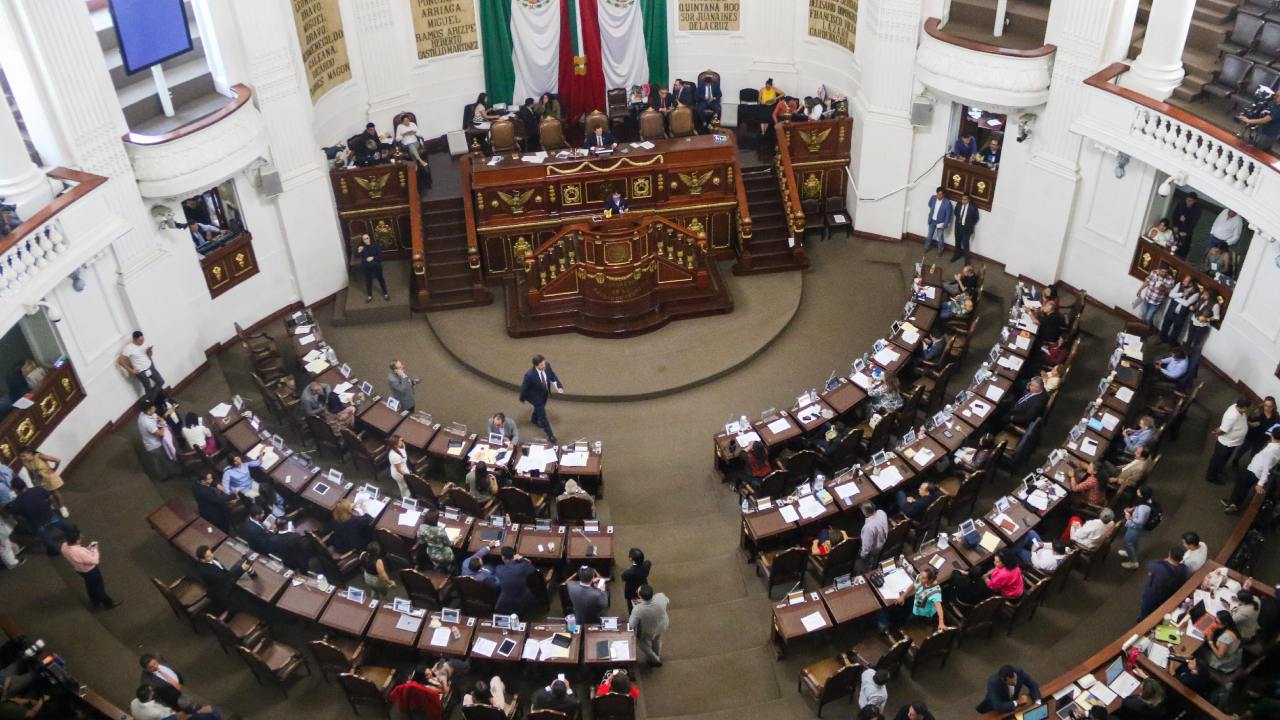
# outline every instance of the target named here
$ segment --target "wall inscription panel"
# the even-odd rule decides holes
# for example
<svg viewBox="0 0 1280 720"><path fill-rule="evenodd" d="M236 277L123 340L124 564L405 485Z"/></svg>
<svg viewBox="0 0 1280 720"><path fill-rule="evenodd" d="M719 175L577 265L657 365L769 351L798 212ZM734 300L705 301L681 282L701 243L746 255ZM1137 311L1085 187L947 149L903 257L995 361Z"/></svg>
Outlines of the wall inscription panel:
<svg viewBox="0 0 1280 720"><path fill-rule="evenodd" d="M810 0L808 32L810 36L830 41L854 53L859 0Z"/></svg>
<svg viewBox="0 0 1280 720"><path fill-rule="evenodd" d="M738 32L740 28L740 0L680 0L678 7L678 26L680 31L709 31Z"/></svg>
<svg viewBox="0 0 1280 720"><path fill-rule="evenodd" d="M313 102L337 86L350 79L352 75L338 0L291 0L301 54L306 72L309 92Z"/></svg>
<svg viewBox="0 0 1280 720"><path fill-rule="evenodd" d="M472 0L410 0L413 18L417 56L421 60L478 49L478 38L474 4Z"/></svg>

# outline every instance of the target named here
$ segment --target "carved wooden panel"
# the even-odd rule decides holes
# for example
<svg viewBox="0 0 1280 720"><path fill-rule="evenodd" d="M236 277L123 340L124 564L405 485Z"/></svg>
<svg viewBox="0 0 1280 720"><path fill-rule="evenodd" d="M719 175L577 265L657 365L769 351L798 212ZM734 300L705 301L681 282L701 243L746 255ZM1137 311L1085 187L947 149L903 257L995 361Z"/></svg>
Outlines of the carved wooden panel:
<svg viewBox="0 0 1280 720"><path fill-rule="evenodd" d="M64 357L31 392L32 406L23 410L14 410L0 422L0 462L10 466L17 466L17 450L25 444L36 448L53 430L84 399L84 391L69 360Z"/></svg>
<svg viewBox="0 0 1280 720"><path fill-rule="evenodd" d="M1190 275L1202 296L1207 292L1213 293L1221 307L1221 316L1224 318L1232 297L1232 288L1218 281L1170 251L1140 236L1129 272L1131 276L1140 280L1145 280L1153 269L1160 267L1170 267L1179 283L1184 275ZM1221 321L1213 323L1213 327L1220 327Z"/></svg>
<svg viewBox="0 0 1280 720"><path fill-rule="evenodd" d="M211 297L215 298L258 273L258 267L252 244L252 237L250 233L245 232L226 245L211 252L201 259L201 266Z"/></svg>
<svg viewBox="0 0 1280 720"><path fill-rule="evenodd" d="M997 171L986 166L955 158L948 157L944 159L942 185L949 196L954 200L967 193L971 196L973 203L983 210L990 211L996 187Z"/></svg>

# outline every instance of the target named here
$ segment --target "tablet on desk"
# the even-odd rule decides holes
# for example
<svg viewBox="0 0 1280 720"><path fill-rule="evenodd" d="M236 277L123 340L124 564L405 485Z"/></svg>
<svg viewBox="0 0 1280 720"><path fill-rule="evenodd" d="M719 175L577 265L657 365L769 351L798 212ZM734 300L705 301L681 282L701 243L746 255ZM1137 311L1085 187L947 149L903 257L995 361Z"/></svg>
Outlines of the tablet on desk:
<svg viewBox="0 0 1280 720"><path fill-rule="evenodd" d="M499 646L497 650L498 654L504 657L509 657L512 653L516 645L516 641L509 639L505 639Z"/></svg>
<svg viewBox="0 0 1280 720"><path fill-rule="evenodd" d="M1017 714L1017 720L1045 720L1049 714L1049 709L1048 705L1042 703Z"/></svg>

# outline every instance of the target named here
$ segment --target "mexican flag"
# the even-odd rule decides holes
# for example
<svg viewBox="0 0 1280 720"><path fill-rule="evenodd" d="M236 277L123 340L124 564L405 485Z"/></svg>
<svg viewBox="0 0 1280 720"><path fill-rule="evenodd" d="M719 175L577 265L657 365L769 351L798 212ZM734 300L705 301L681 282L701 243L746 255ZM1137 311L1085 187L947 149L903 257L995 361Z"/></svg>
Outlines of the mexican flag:
<svg viewBox="0 0 1280 720"><path fill-rule="evenodd" d="M627 88L641 84L667 85L669 71L667 41L667 0L479 0L482 45L486 86L492 102L522 103L525 98L537 99L543 93L558 93L568 121L573 122L583 113L605 109L606 88Z"/></svg>

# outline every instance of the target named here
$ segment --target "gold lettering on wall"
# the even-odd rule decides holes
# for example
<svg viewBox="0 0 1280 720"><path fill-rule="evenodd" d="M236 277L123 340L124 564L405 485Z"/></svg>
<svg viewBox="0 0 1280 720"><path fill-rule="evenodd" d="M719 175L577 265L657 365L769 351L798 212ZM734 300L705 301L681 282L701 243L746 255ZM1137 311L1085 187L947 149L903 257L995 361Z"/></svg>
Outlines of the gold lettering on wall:
<svg viewBox="0 0 1280 720"><path fill-rule="evenodd" d="M307 78L310 96L313 102L333 88L350 79L352 75L341 17L337 0L291 0L299 43Z"/></svg>
<svg viewBox="0 0 1280 720"><path fill-rule="evenodd" d="M680 31L709 31L736 32L740 30L740 0L680 0L678 8L678 26Z"/></svg>
<svg viewBox="0 0 1280 720"><path fill-rule="evenodd" d="M474 5L472 0L410 0L414 26L417 56L421 60L478 49L478 39Z"/></svg>
<svg viewBox="0 0 1280 720"><path fill-rule="evenodd" d="M859 0L809 0L809 21L808 32L810 36L822 39L836 44L851 52L855 52L856 29Z"/></svg>

